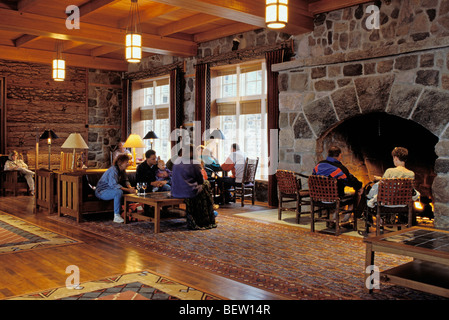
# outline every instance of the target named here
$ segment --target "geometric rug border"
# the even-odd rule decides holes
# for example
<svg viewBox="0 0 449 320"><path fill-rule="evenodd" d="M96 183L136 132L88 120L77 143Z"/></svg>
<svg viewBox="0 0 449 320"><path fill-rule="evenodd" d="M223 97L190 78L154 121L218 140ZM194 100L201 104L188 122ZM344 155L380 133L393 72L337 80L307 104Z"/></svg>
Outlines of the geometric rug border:
<svg viewBox="0 0 449 320"><path fill-rule="evenodd" d="M99 279L86 281L79 284L79 289L69 289L64 286L46 289L38 291L5 298L4 300L60 300L97 291L137 282L161 291L167 294L183 300L226 300L226 298L196 288L192 286L163 275L161 275L156 272L148 270L139 271L109 276Z"/></svg>
<svg viewBox="0 0 449 320"><path fill-rule="evenodd" d="M85 243L83 241L60 233L52 230L48 228L40 226L34 223L21 218L9 213L0 210L0 216L2 215L10 217L5 219L4 223L16 228L21 229L28 233L35 235L48 241L49 242L28 243L5 247L0 248L0 255L4 254L25 252L28 251L39 249L51 248L55 247L79 244ZM15 223L10 220L16 220L20 221L23 225L19 223Z"/></svg>

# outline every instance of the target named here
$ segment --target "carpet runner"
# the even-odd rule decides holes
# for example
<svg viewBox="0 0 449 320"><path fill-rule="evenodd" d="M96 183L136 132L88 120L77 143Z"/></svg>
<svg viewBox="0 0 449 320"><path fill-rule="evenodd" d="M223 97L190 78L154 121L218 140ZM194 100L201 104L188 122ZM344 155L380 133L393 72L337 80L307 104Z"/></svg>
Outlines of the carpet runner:
<svg viewBox="0 0 449 320"><path fill-rule="evenodd" d="M78 224L72 218L51 216L51 218L112 239L132 244L137 247L201 268L249 285L284 295L289 298L317 300L322 299L343 300L404 299L408 300L423 299L440 299L439 297L397 286L382 284L381 289L373 294L367 293L365 286L365 245L362 239L346 236L338 236L315 233L299 228L289 227L278 224L266 223L238 217L221 215L217 218L218 228L200 231L191 231L186 228L185 219L163 221L161 225L161 233L153 234L153 224L145 222L137 222L124 225L114 223L110 220L88 221ZM408 258L385 254L376 254L376 264L381 271L409 261Z"/></svg>
<svg viewBox="0 0 449 320"><path fill-rule="evenodd" d="M130 273L82 283L76 288L61 287L47 290L40 292L13 297L6 300L159 300L220 300L221 298L212 295L198 290L167 278L148 271L141 271L143 272Z"/></svg>
<svg viewBox="0 0 449 320"><path fill-rule="evenodd" d="M63 245L67 245L81 243L80 241L68 237L43 228L21 219L0 211L0 254L16 252L21 252L25 250L31 250L35 249L46 248Z"/></svg>

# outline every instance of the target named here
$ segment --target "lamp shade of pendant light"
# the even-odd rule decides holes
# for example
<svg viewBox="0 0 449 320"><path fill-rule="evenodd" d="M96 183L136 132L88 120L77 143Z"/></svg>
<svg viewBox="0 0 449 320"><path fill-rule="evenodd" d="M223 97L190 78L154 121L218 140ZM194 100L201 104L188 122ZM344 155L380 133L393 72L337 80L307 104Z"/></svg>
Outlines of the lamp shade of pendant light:
<svg viewBox="0 0 449 320"><path fill-rule="evenodd" d="M53 61L52 68L52 76L55 82L56 81L64 81L65 77L65 60L63 59L62 52L62 42L58 40L57 39L56 46L56 57Z"/></svg>
<svg viewBox="0 0 449 320"><path fill-rule="evenodd" d="M140 20L138 6L138 0L131 0L131 7L129 12L127 29L126 32L126 53L125 51L126 60L131 63L137 63L141 61L142 55L142 37L140 27Z"/></svg>
<svg viewBox="0 0 449 320"><path fill-rule="evenodd" d="M288 21L288 0L266 0L266 14L265 19L267 27L274 29L279 29L285 27Z"/></svg>

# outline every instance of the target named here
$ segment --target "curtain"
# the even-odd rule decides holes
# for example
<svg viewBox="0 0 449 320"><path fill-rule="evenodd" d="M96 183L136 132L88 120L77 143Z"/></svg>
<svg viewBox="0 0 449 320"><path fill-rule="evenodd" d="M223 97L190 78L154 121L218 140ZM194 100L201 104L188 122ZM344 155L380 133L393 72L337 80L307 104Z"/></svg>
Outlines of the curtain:
<svg viewBox="0 0 449 320"><path fill-rule="evenodd" d="M184 77L183 73L179 67L171 70L170 73L170 126L170 132L180 127L183 123L183 87L184 89L183 81ZM171 141L172 148L176 143L176 141Z"/></svg>
<svg viewBox="0 0 449 320"><path fill-rule="evenodd" d="M268 130L268 151L270 157L270 145L275 141L270 141L270 130L272 129L279 130L279 99L278 76L278 72L271 72L271 65L283 62L284 56L284 49L278 49L280 50L270 51L265 54L267 70L267 114L268 124L267 122ZM275 175L269 175L268 180L268 206L278 206L277 188L277 184Z"/></svg>
<svg viewBox="0 0 449 320"><path fill-rule="evenodd" d="M194 121L201 121L201 126L196 130L200 129L201 139L201 144L203 144L202 137L205 130L209 128L210 124L210 72L209 68L207 64L197 64L195 72L195 116Z"/></svg>

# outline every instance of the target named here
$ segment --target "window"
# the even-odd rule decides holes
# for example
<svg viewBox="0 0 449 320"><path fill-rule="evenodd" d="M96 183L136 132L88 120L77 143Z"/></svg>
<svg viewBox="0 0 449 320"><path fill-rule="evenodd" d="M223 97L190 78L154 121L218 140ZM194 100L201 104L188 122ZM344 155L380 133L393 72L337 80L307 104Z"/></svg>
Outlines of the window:
<svg viewBox="0 0 449 320"><path fill-rule="evenodd" d="M241 149L248 157L253 158L259 157L259 164L256 179L268 180L268 155L266 101L266 69L264 60L250 63L224 67L211 70L212 91L211 118L211 129L219 128L225 136L225 140L212 140L211 147L221 164L226 159L230 152L232 143L238 143Z"/></svg>
<svg viewBox="0 0 449 320"><path fill-rule="evenodd" d="M138 133L142 138L150 131L154 131L159 138L153 140L153 148L161 158L162 160L167 161L171 158L171 152L169 107L170 96L169 77L156 79L140 81L133 84L133 116L132 133ZM143 152L151 148L151 140L145 139L146 148ZM141 156L137 154L137 159Z"/></svg>

